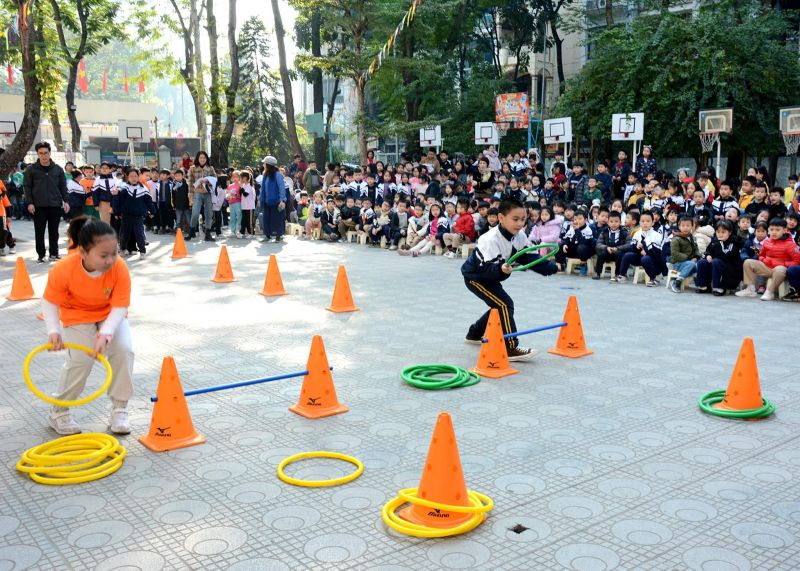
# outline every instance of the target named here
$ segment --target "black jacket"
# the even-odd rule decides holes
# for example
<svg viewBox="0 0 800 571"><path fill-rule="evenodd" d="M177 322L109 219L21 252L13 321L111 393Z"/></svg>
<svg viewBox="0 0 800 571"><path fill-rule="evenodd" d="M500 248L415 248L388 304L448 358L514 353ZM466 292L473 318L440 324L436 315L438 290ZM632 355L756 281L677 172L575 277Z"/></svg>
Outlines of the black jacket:
<svg viewBox="0 0 800 571"><path fill-rule="evenodd" d="M181 182L173 181L172 188L172 206L177 210L187 210L190 208L189 201L189 189L188 184L184 179Z"/></svg>
<svg viewBox="0 0 800 571"><path fill-rule="evenodd" d="M726 289L736 289L741 281L743 273L743 262L740 256L741 243L736 236L723 245L715 236L707 248L705 252L704 256L710 256L714 259L719 259L725 262L726 266L722 275L722 286Z"/></svg>
<svg viewBox="0 0 800 571"><path fill-rule="evenodd" d="M628 243L628 230L624 227L618 228L619 236L617 237L612 233L610 228L606 225L601 231L598 237L596 247L596 251L605 253L608 247L615 247L619 248Z"/></svg>
<svg viewBox="0 0 800 571"><path fill-rule="evenodd" d="M69 200L67 189L65 173L60 166L52 162L47 167L43 167L38 160L25 169L23 183L25 200L37 207L60 207Z"/></svg>

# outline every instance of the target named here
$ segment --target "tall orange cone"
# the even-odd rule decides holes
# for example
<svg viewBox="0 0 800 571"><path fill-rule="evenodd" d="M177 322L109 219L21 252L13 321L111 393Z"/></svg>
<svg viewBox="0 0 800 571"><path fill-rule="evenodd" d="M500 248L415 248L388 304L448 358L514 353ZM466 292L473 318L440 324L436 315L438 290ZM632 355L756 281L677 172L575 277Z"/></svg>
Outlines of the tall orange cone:
<svg viewBox="0 0 800 571"><path fill-rule="evenodd" d="M304 377L301 394L297 403L288 409L307 418L321 418L346 412L350 409L338 401L322 338L318 335L313 337L307 364L308 375Z"/></svg>
<svg viewBox="0 0 800 571"><path fill-rule="evenodd" d="M482 343L476 367L469 369L483 377L496 378L517 374L519 371L509 366L507 350L498 310L494 307L490 312L484 337L488 339L488 343Z"/></svg>
<svg viewBox="0 0 800 571"><path fill-rule="evenodd" d="M206 439L194 429L173 356L166 356L163 361L157 392L157 400L155 404L149 430L147 434L139 438L140 442L149 449L158 452L167 451L203 443Z"/></svg>
<svg viewBox="0 0 800 571"><path fill-rule="evenodd" d="M222 245L215 276L211 281L218 283L228 283L237 281L234 277L226 247L225 245Z"/></svg>
<svg viewBox="0 0 800 571"><path fill-rule="evenodd" d="M338 271L335 287L331 303L326 309L332 312L346 312L359 311L355 305L352 297L345 267L344 265L340 265Z"/></svg>
<svg viewBox="0 0 800 571"><path fill-rule="evenodd" d="M26 267L22 257L17 257L16 266L10 294L7 296L7 300L16 301L30 300L35 298L33 287Z"/></svg>
<svg viewBox="0 0 800 571"><path fill-rule="evenodd" d="M549 353L572 358L577 358L589 355L594 352L587 348L585 341L581 323L577 300L576 296L570 296L564 316L563 321L568 324L560 328L558 340L556 346L549 349Z"/></svg>
<svg viewBox="0 0 800 571"><path fill-rule="evenodd" d="M188 255L182 230L179 227L176 232L172 254L172 259L177 259L186 258Z"/></svg>
<svg viewBox="0 0 800 571"><path fill-rule="evenodd" d="M268 267L263 289L260 294L264 296L279 296L286 295L277 261L275 256L271 255L269 259Z"/></svg>
<svg viewBox="0 0 800 571"><path fill-rule="evenodd" d="M450 505L470 506L458 449L451 417L447 412L441 412L437 419L425 465L418 488L417 497L434 502ZM457 513L413 504L397 512L400 517L415 524L439 528L447 528L454 527L474 517L472 513Z"/></svg>
<svg viewBox="0 0 800 571"><path fill-rule="evenodd" d="M742 343L734 369L729 381L724 400L712 407L723 410L747 410L760 408L763 404L753 339L745 338Z"/></svg>

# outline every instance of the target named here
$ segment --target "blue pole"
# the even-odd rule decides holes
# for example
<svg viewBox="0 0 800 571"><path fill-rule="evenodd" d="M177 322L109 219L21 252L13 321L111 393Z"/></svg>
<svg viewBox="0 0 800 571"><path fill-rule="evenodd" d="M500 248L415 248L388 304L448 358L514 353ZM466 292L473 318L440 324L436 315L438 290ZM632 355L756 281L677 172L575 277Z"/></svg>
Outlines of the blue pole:
<svg viewBox="0 0 800 571"><path fill-rule="evenodd" d="M524 335L548 330L553 329L560 328L567 325L568 324L565 322L554 324L531 329L516 332L503 335L503 339L507 339ZM487 343L489 339L483 338L481 343Z"/></svg>
<svg viewBox="0 0 800 571"><path fill-rule="evenodd" d="M185 392L184 397L189 396L219 391L246 386L297 377L308 375L308 370L293 372L259 379L255 379L220 385L197 389ZM150 397L151 402L157 402L158 397ZM333 370L332 365L329 370Z"/></svg>
<svg viewBox="0 0 800 571"><path fill-rule="evenodd" d="M532 112L529 111L528 123L527 136L527 147L528 151L531 147L532 129L531 121L532 123Z"/></svg>

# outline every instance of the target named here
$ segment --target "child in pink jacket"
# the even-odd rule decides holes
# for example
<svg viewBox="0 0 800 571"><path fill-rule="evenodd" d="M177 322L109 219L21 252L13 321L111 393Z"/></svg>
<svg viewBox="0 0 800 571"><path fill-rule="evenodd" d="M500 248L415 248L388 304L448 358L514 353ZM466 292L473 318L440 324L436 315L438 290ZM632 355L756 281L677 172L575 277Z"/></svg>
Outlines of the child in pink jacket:
<svg viewBox="0 0 800 571"><path fill-rule="evenodd" d="M529 240L532 244L549 243L557 244L559 240L561 225L563 222L563 216L554 215L552 208L548 206L542 208L539 221L533 226L529 234ZM552 249L544 248L537 252L542 256L547 254Z"/></svg>

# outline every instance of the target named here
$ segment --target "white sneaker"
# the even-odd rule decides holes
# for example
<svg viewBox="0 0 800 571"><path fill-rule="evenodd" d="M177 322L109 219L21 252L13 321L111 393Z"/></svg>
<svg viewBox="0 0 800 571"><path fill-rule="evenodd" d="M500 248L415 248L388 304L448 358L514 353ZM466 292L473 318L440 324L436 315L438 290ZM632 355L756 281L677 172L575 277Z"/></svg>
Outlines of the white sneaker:
<svg viewBox="0 0 800 571"><path fill-rule="evenodd" d="M761 297L761 301L772 301L775 299L775 295L772 291L768 290L767 289Z"/></svg>
<svg viewBox="0 0 800 571"><path fill-rule="evenodd" d="M142 252L140 252L139 255L139 259L144 259L146 257L146 253Z"/></svg>
<svg viewBox="0 0 800 571"><path fill-rule="evenodd" d="M128 434L131 432L127 409L115 408L112 411L109 421L109 426L112 433L117 434Z"/></svg>
<svg viewBox="0 0 800 571"><path fill-rule="evenodd" d="M449 259L455 259L456 257L456 253L451 251L446 254L445 257Z"/></svg>
<svg viewBox="0 0 800 571"><path fill-rule="evenodd" d="M753 298L757 297L757 292L756 294L755 286L749 284L746 288L735 293L735 296L740 297L746 297Z"/></svg>
<svg viewBox="0 0 800 571"><path fill-rule="evenodd" d="M237 239L243 239L243 235L242 234L237 232L235 235Z"/></svg>
<svg viewBox="0 0 800 571"><path fill-rule="evenodd" d="M69 412L63 412L61 413L51 414L48 419L49 426L60 435L68 435L79 434L82 432L80 427L74 420Z"/></svg>

